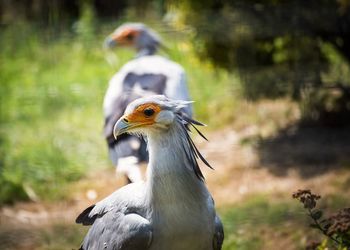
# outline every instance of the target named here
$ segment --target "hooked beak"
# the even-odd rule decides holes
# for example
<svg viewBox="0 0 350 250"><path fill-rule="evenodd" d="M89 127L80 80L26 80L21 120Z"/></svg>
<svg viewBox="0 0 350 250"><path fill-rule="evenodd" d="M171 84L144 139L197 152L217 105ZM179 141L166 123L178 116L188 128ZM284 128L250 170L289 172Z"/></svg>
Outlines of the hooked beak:
<svg viewBox="0 0 350 250"><path fill-rule="evenodd" d="M131 126L130 125L124 117L121 117L116 123L114 126L113 133L113 134L116 140L118 136L128 131Z"/></svg>
<svg viewBox="0 0 350 250"><path fill-rule="evenodd" d="M104 47L109 49L113 48L117 46L117 42L113 36L110 36L106 38L104 42Z"/></svg>

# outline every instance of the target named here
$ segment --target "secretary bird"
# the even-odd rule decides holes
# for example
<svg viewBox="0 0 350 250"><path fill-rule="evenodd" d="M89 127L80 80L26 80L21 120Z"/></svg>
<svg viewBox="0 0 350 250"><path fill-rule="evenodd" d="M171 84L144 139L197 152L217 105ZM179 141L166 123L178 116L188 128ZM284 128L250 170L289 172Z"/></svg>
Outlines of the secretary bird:
<svg viewBox="0 0 350 250"><path fill-rule="evenodd" d="M213 199L210 194L204 182L204 178L197 162L198 157L209 167L209 163L205 160L196 147L189 135L189 127L193 127L201 136L206 138L194 125L204 125L194 120L181 111L190 102L172 100L160 95L156 95L138 99L129 104L124 114L117 122L114 127L114 135L117 137L126 132L146 136L149 150L149 161L146 181L129 184L119 189L103 200L87 208L77 217L76 222L85 225L92 225L83 242L81 249L86 250L97 250L102 249L117 250L220 250L223 242L224 235L222 223L216 213Z"/></svg>
<svg viewBox="0 0 350 250"><path fill-rule="evenodd" d="M149 160L145 142L136 136L124 134L119 136L117 141L113 136L113 127L115 123L122 115L126 108L127 104L139 97L157 94L162 94L174 99L189 100L189 96L186 83L185 73L182 67L178 64L164 57L155 54L161 43L159 36L152 30L140 23L126 23L118 28L107 38L105 43L108 48L112 48L116 46L133 47L137 52L137 57L127 63L114 75L110 81L108 89L105 95L103 107L104 107L105 123L104 133L109 147L109 154L113 164L117 167L116 171L125 174L129 183L142 180L139 163ZM192 107L190 105L183 109L190 118L192 114Z"/></svg>

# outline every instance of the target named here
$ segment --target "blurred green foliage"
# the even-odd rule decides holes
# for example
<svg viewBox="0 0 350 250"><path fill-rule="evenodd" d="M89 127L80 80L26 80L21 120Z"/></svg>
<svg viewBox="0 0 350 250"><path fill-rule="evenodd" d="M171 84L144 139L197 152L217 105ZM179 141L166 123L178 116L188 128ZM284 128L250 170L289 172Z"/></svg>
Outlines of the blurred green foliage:
<svg viewBox="0 0 350 250"><path fill-rule="evenodd" d="M1 57L5 59L1 66L1 115L1 149L2 159L0 180L2 184L0 202L8 202L29 196L34 199L41 197L59 197L64 194L64 184L78 178L88 168L105 165L103 141L99 140L102 123L101 110L101 100L108 77L113 71L106 65L97 45L87 47L70 33L56 34L54 30L44 30L24 23L9 27L2 31L1 44Z"/></svg>
<svg viewBox="0 0 350 250"><path fill-rule="evenodd" d="M26 15L10 21L1 27L0 50L0 123L0 185L0 202L9 202L18 199L45 197L63 197L67 184L81 177L89 169L109 166L101 132L103 124L101 107L104 93L109 79L121 66L133 57L133 51L118 50L116 54L102 50L102 40L125 19L119 17L118 21L101 19L100 16L105 7L96 5L95 1L74 2L78 10L72 13L67 10L71 3L64 1L50 1L50 14L45 17L45 22L30 22L32 8ZM142 21L139 15L141 6L145 6L142 16L150 16L147 20L149 25L162 34L167 49L160 52L184 66L187 72L190 92L195 104L196 117L214 127L222 126L235 119L242 106L238 104L242 95L250 99L285 96L289 95L302 100L300 105L305 118L312 120L337 121L341 117L348 121L349 102L348 89L340 90L334 82L347 87L350 69L345 56L333 41L314 38L307 33L299 32L300 24L296 25L285 20L284 14L288 14L288 6L276 1L259 2L249 1L250 6L238 1L233 2L208 0L204 2L182 1L177 3L164 1L150 1L142 5L132 4L135 8L120 8L129 14L127 20ZM300 22L306 16L307 11L296 16ZM160 22L159 16L166 11L165 22ZM69 19L63 13L70 15L76 19ZM1 15L4 20L12 15ZM158 7L151 12L149 6ZM60 10L55 13L55 5ZM333 9L335 3L329 3ZM298 9L299 4L292 7Z"/></svg>
<svg viewBox="0 0 350 250"><path fill-rule="evenodd" d="M220 1L210 0L202 1L190 0L173 3L181 14L182 22L191 26L195 31L193 43L197 44L196 51L202 58L210 58L216 65L238 73L242 82L242 90L245 97L254 100L262 98L272 98L287 96L292 98L300 103L304 121L327 125L350 125L350 84L349 80L350 44L350 7L348 0L341 1L327 0L318 1L314 0L305 2L301 0L291 1L269 0L263 1L251 0L247 1L237 0L224 0ZM333 95L334 89L338 91L340 95Z"/></svg>
<svg viewBox="0 0 350 250"><path fill-rule="evenodd" d="M58 199L69 195L69 183L78 179L91 169L98 169L110 166L107 154L107 150L102 133L103 122L102 101L109 79L121 66L133 57L134 51L120 49L116 53L104 51L102 45L104 38L117 26L119 22L100 22L94 18L92 10L87 5L83 16L71 27L61 28L54 27L48 28L32 23L19 22L8 26L1 30L0 44L1 48L0 83L1 108L0 119L0 204L22 199ZM233 97L233 87L238 85L237 79L223 70L216 70L210 63L201 61L196 57L190 44L186 39L186 35L173 31L164 37L168 49L165 55L182 64L188 73L189 88L193 99L197 101L195 107L197 118L213 125L223 125L233 119L233 106L236 101Z"/></svg>
<svg viewBox="0 0 350 250"><path fill-rule="evenodd" d="M78 20L74 26L76 31L89 40L97 27L93 23L94 18L101 20L108 18L121 18L125 15L138 19L150 20L155 17L192 31L187 39L191 39L194 49L203 60L210 59L216 67L228 69L238 75L242 84L241 93L250 100L288 96L300 103L304 124L311 123L325 125L350 125L350 75L349 71L350 53L350 0L311 0L306 3L302 0L247 0L206 0L202 1L192 0L181 1L163 0L102 1L56 0L30 0L22 3L6 1L0 3L0 17L9 24L18 18L25 20L40 21L46 26L58 26ZM334 95L334 89L341 93Z"/></svg>

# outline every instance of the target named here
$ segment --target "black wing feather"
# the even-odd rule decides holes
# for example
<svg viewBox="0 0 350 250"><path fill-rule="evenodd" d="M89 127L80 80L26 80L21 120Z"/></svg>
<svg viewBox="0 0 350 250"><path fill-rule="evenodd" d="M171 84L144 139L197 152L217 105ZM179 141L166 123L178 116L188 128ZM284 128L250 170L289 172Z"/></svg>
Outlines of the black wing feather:
<svg viewBox="0 0 350 250"><path fill-rule="evenodd" d="M75 222L78 224L88 225L92 225L98 216L99 215L95 215L91 217L89 217L89 215L92 210L95 206L95 205L96 204L92 205L87 208L76 218Z"/></svg>

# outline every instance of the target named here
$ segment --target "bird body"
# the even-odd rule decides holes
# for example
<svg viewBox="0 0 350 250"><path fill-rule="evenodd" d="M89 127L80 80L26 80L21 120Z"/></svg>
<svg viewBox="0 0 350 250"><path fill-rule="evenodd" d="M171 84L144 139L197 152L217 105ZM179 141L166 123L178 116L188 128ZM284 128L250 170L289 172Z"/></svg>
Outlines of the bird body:
<svg viewBox="0 0 350 250"><path fill-rule="evenodd" d="M134 47L138 52L137 57L124 65L111 79L104 100L103 106L105 118L105 124L104 133L108 143L110 156L113 164L117 166L117 171L125 173L129 181L133 182L141 180L141 175L138 166L138 162L147 161L148 157L144 141L132 135L124 135L115 140L112 133L114 124L122 115L128 103L140 97L157 94L162 94L174 99L185 100L189 100L189 97L184 69L178 64L164 57L155 54L161 43L160 39L156 33L142 24L138 23L128 23L121 26L107 38L106 43L107 47L113 47L118 45ZM183 110L190 116L192 115L192 110L190 105Z"/></svg>
<svg viewBox="0 0 350 250"><path fill-rule="evenodd" d="M141 86L142 82L142 76L147 75L156 75L165 77L165 86L160 93L154 93L153 89L150 89L148 94L163 94L173 99L182 100L189 100L189 96L187 88L185 71L180 65L164 57L157 55L150 55L137 58L125 64L111 79L105 96L103 106L105 117L113 116L116 111L116 106L112 103L122 95L128 95L131 91L139 97L145 96L148 89L147 86ZM138 81L131 89L125 88L126 83L124 82L128 75L133 74L139 77ZM191 107L187 107L187 111L188 115L192 115ZM126 107L123 107L123 113Z"/></svg>
<svg viewBox="0 0 350 250"><path fill-rule="evenodd" d="M88 208L76 219L78 223L92 225L82 245L82 249L109 249L132 250L140 249L159 250L163 249L172 250L220 250L223 239L223 231L221 222L215 211L214 201L205 185L195 157L202 157L190 138L185 124L191 125L199 123L178 112L184 106L184 102L173 102L163 96L151 96L139 99L129 105L124 116L116 123L117 135L127 129L132 132L146 134L147 138L150 157L146 181L126 185L95 205ZM140 118L140 112L148 115ZM156 114L148 111L153 110Z"/></svg>

